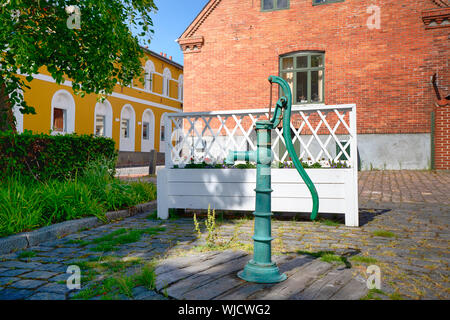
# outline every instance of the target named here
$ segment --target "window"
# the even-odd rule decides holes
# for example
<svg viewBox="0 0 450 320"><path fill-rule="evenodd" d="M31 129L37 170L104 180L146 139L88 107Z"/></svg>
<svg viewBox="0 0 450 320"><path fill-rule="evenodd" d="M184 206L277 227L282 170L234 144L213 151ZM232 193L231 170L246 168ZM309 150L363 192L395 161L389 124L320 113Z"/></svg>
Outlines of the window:
<svg viewBox="0 0 450 320"><path fill-rule="evenodd" d="M129 138L130 120L128 119L122 119L121 126L121 132L122 138Z"/></svg>
<svg viewBox="0 0 450 320"><path fill-rule="evenodd" d="M148 91L153 91L153 73L151 72L146 72L145 77L145 90Z"/></svg>
<svg viewBox="0 0 450 320"><path fill-rule="evenodd" d="M264 11L270 11L275 10L288 9L289 7L289 0L262 0L261 6L261 10Z"/></svg>
<svg viewBox="0 0 450 320"><path fill-rule="evenodd" d="M161 125L161 136L160 141L165 141L165 126L163 125Z"/></svg>
<svg viewBox="0 0 450 320"><path fill-rule="evenodd" d="M95 134L97 136L105 136L106 117L103 115L96 115Z"/></svg>
<svg viewBox="0 0 450 320"><path fill-rule="evenodd" d="M67 118L66 111L65 109L54 108L53 111L53 131L60 132L67 132L66 119Z"/></svg>
<svg viewBox="0 0 450 320"><path fill-rule="evenodd" d="M303 52L301 53L296 53L283 56L280 59L280 69L281 77L287 81L291 88L293 95L294 104L307 103L324 103L324 54L319 52Z"/></svg>
<svg viewBox="0 0 450 320"><path fill-rule="evenodd" d="M165 68L163 74L163 95L169 97L170 95L170 81L172 78L172 76L170 70L167 68Z"/></svg>
<svg viewBox="0 0 450 320"><path fill-rule="evenodd" d="M153 91L153 75L155 71L155 69L154 65L152 61L148 60L146 63L145 67L145 71L144 86L146 91Z"/></svg>
<svg viewBox="0 0 450 320"><path fill-rule="evenodd" d="M179 79L178 80L178 100L183 100L183 93L184 95L183 88L183 75L180 75Z"/></svg>
<svg viewBox="0 0 450 320"><path fill-rule="evenodd" d="M170 80L169 78L165 78L164 80L165 82L164 86L165 90L164 91L164 95L169 96L170 96Z"/></svg>
<svg viewBox="0 0 450 320"><path fill-rule="evenodd" d="M147 122L143 122L143 140L149 140L149 132L150 124Z"/></svg>
<svg viewBox="0 0 450 320"><path fill-rule="evenodd" d="M75 130L75 102L72 96L68 91L64 90L59 90L52 96L51 107L51 113L50 122L49 126L53 132L53 134L60 134L73 133Z"/></svg>
<svg viewBox="0 0 450 320"><path fill-rule="evenodd" d="M108 137L112 138L112 132L113 112L112 107L109 101L106 99L102 102L97 102L95 106L94 113L94 126L93 131L94 135L99 136Z"/></svg>
<svg viewBox="0 0 450 320"><path fill-rule="evenodd" d="M346 0L313 0L313 5L317 5L330 3L343 2Z"/></svg>

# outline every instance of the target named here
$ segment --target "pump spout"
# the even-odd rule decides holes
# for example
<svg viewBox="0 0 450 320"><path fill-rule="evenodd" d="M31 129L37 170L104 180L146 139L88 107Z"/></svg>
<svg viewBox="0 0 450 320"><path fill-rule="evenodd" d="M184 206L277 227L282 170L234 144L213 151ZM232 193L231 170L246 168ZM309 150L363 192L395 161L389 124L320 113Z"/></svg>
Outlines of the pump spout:
<svg viewBox="0 0 450 320"><path fill-rule="evenodd" d="M228 165L234 165L235 161L239 161L256 162L256 152L254 151L229 151L227 158L225 159L225 163Z"/></svg>

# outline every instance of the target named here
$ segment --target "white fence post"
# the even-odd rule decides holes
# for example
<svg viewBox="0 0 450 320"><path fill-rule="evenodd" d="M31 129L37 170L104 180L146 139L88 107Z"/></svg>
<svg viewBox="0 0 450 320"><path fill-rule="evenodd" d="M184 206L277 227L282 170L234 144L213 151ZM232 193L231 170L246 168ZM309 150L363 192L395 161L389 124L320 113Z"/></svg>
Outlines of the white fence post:
<svg viewBox="0 0 450 320"><path fill-rule="evenodd" d="M350 131L352 142L350 146L350 152L352 159L352 173L353 173L351 185L351 194L352 196L348 198L350 202L348 217L346 213L345 222L347 226L359 226L359 217L358 188L358 171L357 138L357 127L356 106L354 105L351 110L349 116L349 122L351 133Z"/></svg>
<svg viewBox="0 0 450 320"><path fill-rule="evenodd" d="M169 202L168 193L168 177L167 177L169 169L163 168L158 171L157 180L157 217L161 219L169 219L169 215L168 200Z"/></svg>

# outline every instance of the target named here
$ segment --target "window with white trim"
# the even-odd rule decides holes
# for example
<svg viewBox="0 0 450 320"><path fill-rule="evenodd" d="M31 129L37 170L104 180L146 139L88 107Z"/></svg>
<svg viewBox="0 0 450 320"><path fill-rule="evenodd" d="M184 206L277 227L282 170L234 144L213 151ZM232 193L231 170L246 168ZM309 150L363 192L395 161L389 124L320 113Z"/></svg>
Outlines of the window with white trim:
<svg viewBox="0 0 450 320"><path fill-rule="evenodd" d="M124 138L129 138L130 134L130 120L128 119L122 119L121 122L121 137Z"/></svg>
<svg viewBox="0 0 450 320"><path fill-rule="evenodd" d="M51 104L51 120L50 127L52 131L56 134L74 133L75 129L75 102L72 95L66 90L61 89L56 92L53 96Z"/></svg>
<svg viewBox="0 0 450 320"><path fill-rule="evenodd" d="M95 124L95 135L98 136L105 136L106 134L105 130L106 126L106 117L103 115L96 115Z"/></svg>
<svg viewBox="0 0 450 320"><path fill-rule="evenodd" d="M154 65L152 61L148 60L146 63L145 68L144 87L146 91L152 92L153 90L153 86L155 69Z"/></svg>
<svg viewBox="0 0 450 320"><path fill-rule="evenodd" d="M170 95L170 81L172 78L172 76L170 70L167 68L165 68L163 74L163 95L169 97Z"/></svg>
<svg viewBox="0 0 450 320"><path fill-rule="evenodd" d="M290 86L292 91L294 104L315 103L324 103L324 87L325 67L324 60L326 55L322 52L315 52L309 51L307 52L298 52L280 56L280 71L281 77L287 81Z"/></svg>
<svg viewBox="0 0 450 320"><path fill-rule="evenodd" d="M183 85L183 77L181 74L178 80L178 100L183 100L183 93L184 95L183 88L184 90Z"/></svg>

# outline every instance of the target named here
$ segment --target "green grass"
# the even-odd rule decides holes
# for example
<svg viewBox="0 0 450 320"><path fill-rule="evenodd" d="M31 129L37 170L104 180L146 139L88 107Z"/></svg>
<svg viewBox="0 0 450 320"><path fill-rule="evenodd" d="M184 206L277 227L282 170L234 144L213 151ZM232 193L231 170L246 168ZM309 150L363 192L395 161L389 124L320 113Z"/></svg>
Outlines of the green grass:
<svg viewBox="0 0 450 320"><path fill-rule="evenodd" d="M90 281L89 285L84 288L75 295L71 299L86 300L97 298L104 300L113 300L118 299L119 295L123 295L129 298L133 298L133 289L138 286L143 286L152 291L155 287L156 276L154 272L155 263L148 263L144 265L138 273L128 276L124 275L129 267L142 264L141 259L134 259L125 261L122 259L110 256L106 256L97 260L85 261L81 261L78 263L70 263L78 265L83 270L83 274L87 274L91 276L84 278ZM95 275L106 275L102 281L93 282Z"/></svg>
<svg viewBox="0 0 450 320"><path fill-rule="evenodd" d="M36 252L32 251L23 251L19 253L18 256L19 259L30 258L31 258L36 256Z"/></svg>
<svg viewBox="0 0 450 320"><path fill-rule="evenodd" d="M70 240L66 243L71 243L80 244L78 246L97 245L89 249L90 251L99 252L105 252L114 251L118 250L120 245L131 243L139 241L144 234L149 235L156 235L160 232L167 230L163 227L151 227L153 228L139 229L122 228L114 231L108 234L94 239L90 241L78 240Z"/></svg>
<svg viewBox="0 0 450 320"><path fill-rule="evenodd" d="M349 259L352 261L362 263L373 264L371 263L375 263L378 261L374 258L365 256L355 256Z"/></svg>
<svg viewBox="0 0 450 320"><path fill-rule="evenodd" d="M0 237L33 230L59 222L91 216L95 216L105 221L105 212L115 210L125 209L141 203L152 201L156 199L156 186L146 182L125 182L111 176L108 166L104 164L98 163L89 165L84 174L73 179L61 180L51 180L42 182L29 178L22 177L18 175L5 179L0 185Z"/></svg>
<svg viewBox="0 0 450 320"><path fill-rule="evenodd" d="M172 208L170 208L169 211L169 220L171 221L175 220L180 219L180 217L177 213L176 209ZM148 215L147 215L146 219L151 220L161 220L161 219L157 217L157 210L156 210Z"/></svg>
<svg viewBox="0 0 450 320"><path fill-rule="evenodd" d="M396 236L393 232L381 229L373 231L373 235L376 236L389 238L396 237Z"/></svg>
<svg viewBox="0 0 450 320"><path fill-rule="evenodd" d="M332 220L326 219L322 219L318 221L321 222L319 223L329 226L340 226L340 223L337 222Z"/></svg>
<svg viewBox="0 0 450 320"><path fill-rule="evenodd" d="M332 251L324 251L312 252L308 251L298 250L297 253L300 254L307 255L311 256L315 258L319 258L321 260L329 263L333 263L344 264L347 268L351 268L351 264L346 257L340 256L336 254Z"/></svg>
<svg viewBox="0 0 450 320"><path fill-rule="evenodd" d="M380 295L387 296L386 293L379 289L370 289L366 296L363 297L359 300L380 300L382 299L378 296Z"/></svg>

